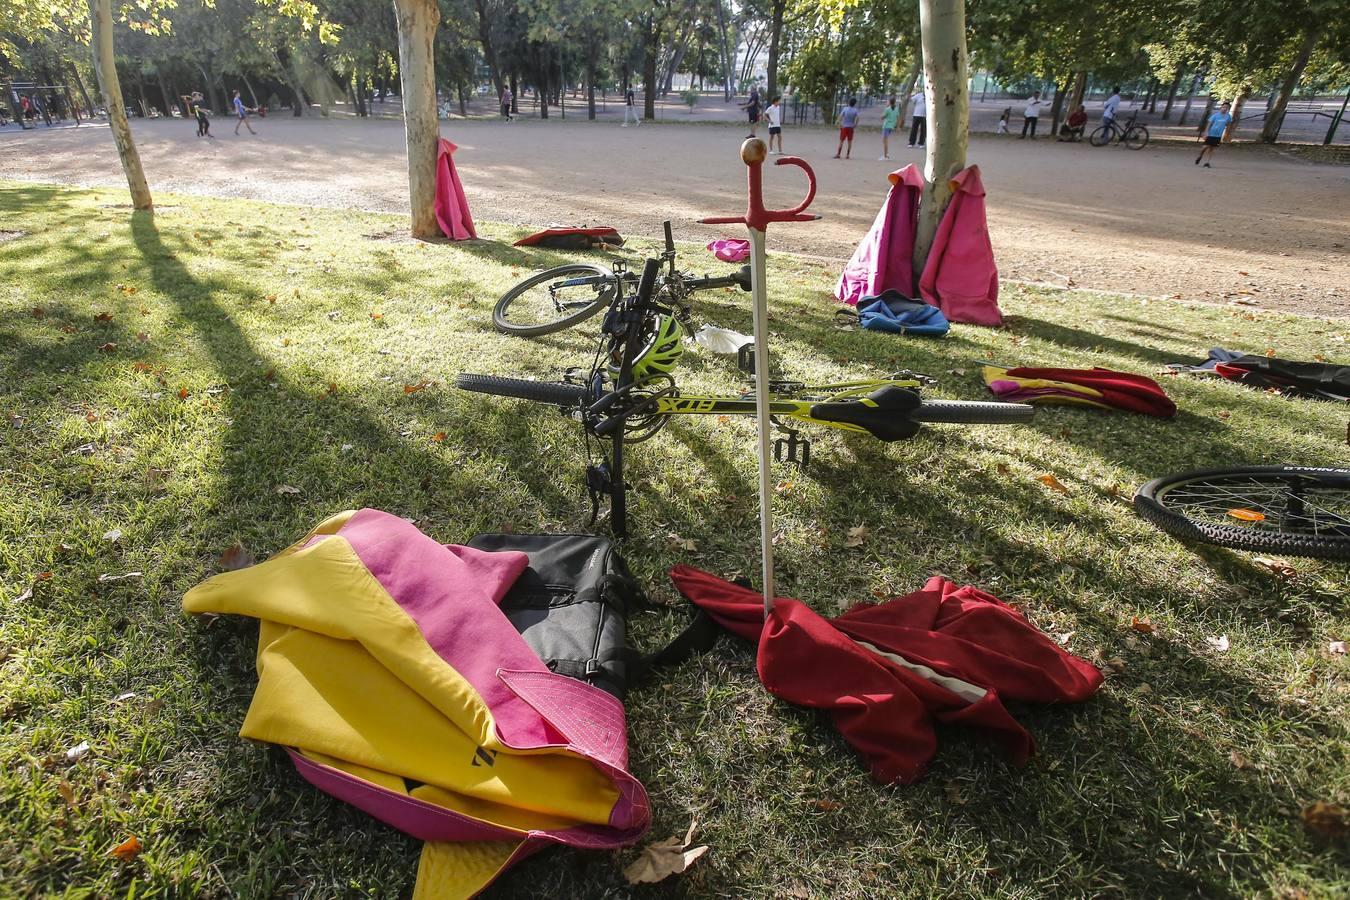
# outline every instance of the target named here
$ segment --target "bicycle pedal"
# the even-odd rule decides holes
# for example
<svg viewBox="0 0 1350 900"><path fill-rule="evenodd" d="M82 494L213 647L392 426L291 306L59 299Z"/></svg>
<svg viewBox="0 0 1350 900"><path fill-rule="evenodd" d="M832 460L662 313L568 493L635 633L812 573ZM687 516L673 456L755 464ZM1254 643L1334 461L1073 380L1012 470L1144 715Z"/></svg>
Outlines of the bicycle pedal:
<svg viewBox="0 0 1350 900"><path fill-rule="evenodd" d="M773 444L773 452L775 461L793 464L800 468L804 468L809 464L811 448L810 439L800 438L797 432L790 431L787 437L776 439Z"/></svg>

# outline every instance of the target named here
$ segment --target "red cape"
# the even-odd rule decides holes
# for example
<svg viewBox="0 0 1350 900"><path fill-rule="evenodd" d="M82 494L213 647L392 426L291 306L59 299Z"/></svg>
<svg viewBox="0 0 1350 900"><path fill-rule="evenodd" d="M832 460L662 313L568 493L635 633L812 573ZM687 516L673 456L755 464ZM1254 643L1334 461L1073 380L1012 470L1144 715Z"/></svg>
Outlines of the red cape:
<svg viewBox="0 0 1350 900"><path fill-rule="evenodd" d="M997 304L998 278L987 226L984 190L978 166L971 165L951 179L952 197L940 223L920 280L920 292L923 299L939 307L949 321L991 326L1002 326L1002 314Z"/></svg>
<svg viewBox="0 0 1350 900"><path fill-rule="evenodd" d="M465 194L453 161L453 154L458 147L442 137L439 141L439 153L437 161L436 188L434 205L436 218L443 233L452 240L463 240L477 237Z"/></svg>
<svg viewBox="0 0 1350 900"><path fill-rule="evenodd" d="M920 591L882 603L860 605L829 621L798 600L778 598L768 619L764 620L761 595L692 567L676 566L670 574L678 589L725 628L758 643L758 672L762 682L772 695L799 705L827 711L846 740L865 757L877 781L909 783L922 777L936 749L935 722L958 723L981 729L999 742L1016 763L1023 763L1035 751L1033 738L1005 709L1002 698L1037 703L1076 702L1092 697L1104 679L1094 666L1063 651L1013 609L987 593L934 577Z"/></svg>
<svg viewBox="0 0 1350 900"><path fill-rule="evenodd" d="M892 186L867 235L859 245L844 270L836 287L835 296L842 302L855 306L863 296L877 296L889 289L897 290L906 297L912 297L914 290L913 253L917 226L919 205L924 185L923 177L915 165L911 164L887 176Z"/></svg>

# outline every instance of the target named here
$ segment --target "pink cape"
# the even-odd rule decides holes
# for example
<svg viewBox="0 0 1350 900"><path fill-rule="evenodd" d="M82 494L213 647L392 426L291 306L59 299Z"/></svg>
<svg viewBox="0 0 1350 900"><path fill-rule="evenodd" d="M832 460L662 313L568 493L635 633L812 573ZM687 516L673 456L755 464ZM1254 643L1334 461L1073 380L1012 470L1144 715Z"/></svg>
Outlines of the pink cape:
<svg viewBox="0 0 1350 900"><path fill-rule="evenodd" d="M914 278L912 260L920 199L923 191L923 178L917 167L912 164L890 174L891 187L884 203L867 235L859 245L840 277L835 294L840 301L855 306L862 296L877 296L887 289L895 289L906 297L913 296Z"/></svg>
<svg viewBox="0 0 1350 900"><path fill-rule="evenodd" d="M999 327L1004 323L998 304L998 277L987 227L984 190L978 166L972 165L958 173L951 181L952 197L940 223L920 280L920 292L923 299L939 307L949 321Z"/></svg>
<svg viewBox="0 0 1350 900"><path fill-rule="evenodd" d="M437 163L435 202L435 214L442 232L452 240L463 240L477 237L467 200L455 167L452 156L458 146L443 138L439 142L439 152Z"/></svg>

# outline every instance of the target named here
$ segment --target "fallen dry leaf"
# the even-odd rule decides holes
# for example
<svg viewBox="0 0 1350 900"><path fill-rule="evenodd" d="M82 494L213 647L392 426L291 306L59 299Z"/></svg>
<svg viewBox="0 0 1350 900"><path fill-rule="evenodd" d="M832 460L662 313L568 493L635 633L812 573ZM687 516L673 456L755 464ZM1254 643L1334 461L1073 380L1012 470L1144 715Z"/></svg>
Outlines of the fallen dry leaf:
<svg viewBox="0 0 1350 900"><path fill-rule="evenodd" d="M132 835L119 844L110 851L110 855L122 861L130 861L134 859L142 852L143 846L139 839Z"/></svg>
<svg viewBox="0 0 1350 900"><path fill-rule="evenodd" d="M1006 463L998 462L995 467L997 474L1006 477L1011 475L1012 470Z"/></svg>
<svg viewBox="0 0 1350 900"><path fill-rule="evenodd" d="M118 348L118 343L109 341L101 345L96 349L100 352L107 353L109 354L115 352Z"/></svg>
<svg viewBox="0 0 1350 900"><path fill-rule="evenodd" d="M964 805L968 802L962 795L960 784L953 780L949 780L944 785L944 791L949 802L958 805Z"/></svg>
<svg viewBox="0 0 1350 900"><path fill-rule="evenodd" d="M1244 769L1251 768L1252 764L1250 760L1237 750L1232 750L1229 756L1231 764L1238 769Z"/></svg>
<svg viewBox="0 0 1350 900"><path fill-rule="evenodd" d="M270 294L265 296L265 299L271 304L275 304L277 300L277 294Z"/></svg>
<svg viewBox="0 0 1350 900"><path fill-rule="evenodd" d="M848 530L846 539L844 543L844 547L859 547L863 545L870 533L870 529L864 525L858 525Z"/></svg>
<svg viewBox="0 0 1350 900"><path fill-rule="evenodd" d="M1220 635L1217 637L1207 637L1207 642L1216 652L1225 652L1229 650L1230 646L1230 642L1226 635Z"/></svg>
<svg viewBox="0 0 1350 900"><path fill-rule="evenodd" d="M104 322L111 321L113 317L111 313L106 312L102 312L94 316L95 320Z"/></svg>
<svg viewBox="0 0 1350 900"><path fill-rule="evenodd" d="M74 790L70 783L63 779L58 783L58 792L69 809L74 810L78 809Z"/></svg>
<svg viewBox="0 0 1350 900"><path fill-rule="evenodd" d="M683 873L698 859L708 851L708 846L689 848L698 823L692 823L684 839L674 836L666 840L650 844L643 848L637 859L623 871L628 884L656 883L672 875Z"/></svg>
<svg viewBox="0 0 1350 900"><path fill-rule="evenodd" d="M297 495L301 493L300 489L296 487L284 484L276 486L275 493L279 495Z"/></svg>
<svg viewBox="0 0 1350 900"><path fill-rule="evenodd" d="M1105 661L1106 666L1116 673L1122 673L1126 667L1126 663L1124 659L1120 657L1113 657Z"/></svg>
<svg viewBox="0 0 1350 900"><path fill-rule="evenodd" d="M133 364L133 371L140 373L149 372L153 368L147 363L139 361Z"/></svg>
<svg viewBox="0 0 1350 900"><path fill-rule="evenodd" d="M380 312L374 312L370 313L371 320L380 320L383 318L383 314Z"/></svg>
<svg viewBox="0 0 1350 900"><path fill-rule="evenodd" d="M1253 561L1269 571L1276 576L1285 580L1295 580L1298 574L1295 568L1277 560L1261 557L1257 557Z"/></svg>
<svg viewBox="0 0 1350 900"><path fill-rule="evenodd" d="M218 564L223 571L231 571L246 568L254 565L255 559L243 546L240 542L236 542L222 552L218 560Z"/></svg>
<svg viewBox="0 0 1350 900"><path fill-rule="evenodd" d="M53 577L53 573L50 571L45 571L38 573L35 577L37 581L45 581L49 580Z"/></svg>
<svg viewBox="0 0 1350 900"><path fill-rule="evenodd" d="M842 808L843 804L838 801L822 798L813 802L813 807L822 812L833 812Z"/></svg>
<svg viewBox="0 0 1350 900"><path fill-rule="evenodd" d="M402 391L406 394L410 394L425 390L428 387L433 383L428 380L422 380L412 384L405 384Z"/></svg>
<svg viewBox="0 0 1350 900"><path fill-rule="evenodd" d="M435 443L443 442L447 437L447 433L443 431L438 432L431 437L431 441Z"/></svg>
<svg viewBox="0 0 1350 900"><path fill-rule="evenodd" d="M148 342L149 338L148 333L144 332L138 332L136 335L136 341L143 343Z"/></svg>
<svg viewBox="0 0 1350 900"><path fill-rule="evenodd" d="M1156 628L1147 617L1142 618L1132 617L1131 624L1131 628L1141 633L1150 634L1155 632Z"/></svg>
<svg viewBox="0 0 1350 900"><path fill-rule="evenodd" d="M61 332L68 334L73 334L77 333L78 329L75 325L68 324L61 327Z"/></svg>
<svg viewBox="0 0 1350 900"><path fill-rule="evenodd" d="M1050 489L1058 492L1067 494L1069 492L1068 488L1064 485L1052 474L1046 474L1038 476L1036 480L1047 486Z"/></svg>
<svg viewBox="0 0 1350 900"><path fill-rule="evenodd" d="M1328 647L1328 653L1332 655L1345 655L1347 651L1346 642L1338 640L1329 642Z"/></svg>
<svg viewBox="0 0 1350 900"><path fill-rule="evenodd" d="M1318 801L1304 808L1302 812L1302 819L1306 829L1329 842L1343 840L1350 831L1350 811L1341 805L1322 801Z"/></svg>
<svg viewBox="0 0 1350 900"><path fill-rule="evenodd" d="M102 536L103 540L113 543L117 542L121 539L123 532L119 529L114 528L108 531Z"/></svg>

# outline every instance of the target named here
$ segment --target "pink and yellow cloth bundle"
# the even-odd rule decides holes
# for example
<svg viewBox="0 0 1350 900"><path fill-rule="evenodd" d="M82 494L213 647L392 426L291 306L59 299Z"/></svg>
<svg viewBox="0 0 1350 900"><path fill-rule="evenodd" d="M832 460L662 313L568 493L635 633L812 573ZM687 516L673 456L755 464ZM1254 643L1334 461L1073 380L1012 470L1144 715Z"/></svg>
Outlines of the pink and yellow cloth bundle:
<svg viewBox="0 0 1350 900"><path fill-rule="evenodd" d="M645 789L627 770L626 723L622 703L601 689L548 671L496 605L529 562L524 554L440 545L401 518L370 509L332 516L302 540L261 565L215 576L187 593L183 606L188 612L241 614L259 619L258 684L240 735L284 746L306 780L425 843L414 897L420 900L471 896L518 860L554 843L601 850L632 844L647 830L650 818Z"/></svg>

